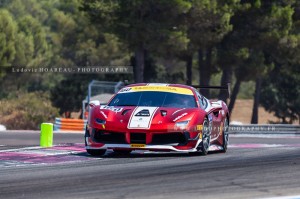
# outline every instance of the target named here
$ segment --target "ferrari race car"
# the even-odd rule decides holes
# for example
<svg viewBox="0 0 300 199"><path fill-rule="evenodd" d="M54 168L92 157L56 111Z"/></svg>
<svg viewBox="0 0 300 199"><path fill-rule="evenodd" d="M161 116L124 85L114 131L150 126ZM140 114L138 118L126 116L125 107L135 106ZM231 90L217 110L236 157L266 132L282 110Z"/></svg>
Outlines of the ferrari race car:
<svg viewBox="0 0 300 199"><path fill-rule="evenodd" d="M89 154L97 156L105 154L107 149L113 149L114 152L126 154L134 150L167 151L189 152L193 154L200 154L205 155L210 151L218 150L226 153L228 142L229 112L226 104L222 101L216 101L208 100L193 87L179 84L144 84L129 85L123 88L116 94L112 98L107 105L101 105L98 100L90 102L90 107L87 127L85 134L85 141L86 149Z"/></svg>

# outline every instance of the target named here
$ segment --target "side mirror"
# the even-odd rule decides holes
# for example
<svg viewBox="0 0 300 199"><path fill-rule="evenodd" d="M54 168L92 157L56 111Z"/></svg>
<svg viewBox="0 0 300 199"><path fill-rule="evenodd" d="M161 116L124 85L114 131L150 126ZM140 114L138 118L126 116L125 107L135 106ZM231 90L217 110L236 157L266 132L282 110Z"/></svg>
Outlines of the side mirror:
<svg viewBox="0 0 300 199"><path fill-rule="evenodd" d="M91 108L95 106L96 106L100 105L100 101L98 100L92 100L94 101L90 101L89 106Z"/></svg>

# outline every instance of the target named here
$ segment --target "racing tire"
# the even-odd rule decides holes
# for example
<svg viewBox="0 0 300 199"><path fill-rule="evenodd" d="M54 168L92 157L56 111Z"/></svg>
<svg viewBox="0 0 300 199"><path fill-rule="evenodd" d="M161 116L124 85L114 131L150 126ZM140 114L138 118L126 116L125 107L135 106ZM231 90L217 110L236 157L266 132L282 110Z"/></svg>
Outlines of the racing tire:
<svg viewBox="0 0 300 199"><path fill-rule="evenodd" d="M91 155L92 156L101 156L105 154L106 153L106 149L86 149L87 153ZM88 129L86 128L84 139L85 143L85 146L87 146L86 138L89 137Z"/></svg>
<svg viewBox="0 0 300 199"><path fill-rule="evenodd" d="M197 150L196 152L190 152L191 155L200 155L204 156L208 154L210 144L211 130L209 123L207 118L205 118L203 123L202 136L202 142L198 145Z"/></svg>
<svg viewBox="0 0 300 199"><path fill-rule="evenodd" d="M86 149L87 153L88 153L92 156L101 156L105 154L106 152L106 150L104 149Z"/></svg>
<svg viewBox="0 0 300 199"><path fill-rule="evenodd" d="M114 153L122 155L127 155L131 153L133 151L131 150L125 150L113 149Z"/></svg>
<svg viewBox="0 0 300 199"><path fill-rule="evenodd" d="M223 132L223 143L222 145L223 149L221 151L225 153L226 152L228 148L229 138L229 121L227 116L224 121Z"/></svg>

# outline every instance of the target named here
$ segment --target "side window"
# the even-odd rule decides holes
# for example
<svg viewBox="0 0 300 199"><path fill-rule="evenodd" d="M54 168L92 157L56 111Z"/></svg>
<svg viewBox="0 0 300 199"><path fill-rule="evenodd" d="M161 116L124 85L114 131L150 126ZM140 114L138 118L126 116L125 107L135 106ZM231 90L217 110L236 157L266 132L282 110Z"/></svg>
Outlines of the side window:
<svg viewBox="0 0 300 199"><path fill-rule="evenodd" d="M205 110L207 108L208 104L207 99L203 97L202 99L203 109Z"/></svg>
<svg viewBox="0 0 300 199"><path fill-rule="evenodd" d="M205 97L201 96L199 92L195 89L195 94L196 92L199 101L200 107L201 109L205 110L207 108L208 104L208 103Z"/></svg>
<svg viewBox="0 0 300 199"><path fill-rule="evenodd" d="M207 106L207 102L205 98L200 96L198 93L197 95L200 105L201 109L205 110Z"/></svg>

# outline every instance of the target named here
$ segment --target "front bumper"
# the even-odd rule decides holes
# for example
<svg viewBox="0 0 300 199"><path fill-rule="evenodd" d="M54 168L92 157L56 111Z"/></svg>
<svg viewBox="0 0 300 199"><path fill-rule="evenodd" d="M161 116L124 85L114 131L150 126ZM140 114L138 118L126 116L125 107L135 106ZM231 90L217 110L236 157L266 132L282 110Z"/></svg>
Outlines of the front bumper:
<svg viewBox="0 0 300 199"><path fill-rule="evenodd" d="M190 148L185 149L172 146L164 145L145 145L142 147L132 147L132 145L130 144L103 144L102 146L92 145L88 145L87 144L86 149L114 149L133 150L140 150L159 151L168 151L187 152L195 152L197 151L196 148Z"/></svg>
<svg viewBox="0 0 300 199"><path fill-rule="evenodd" d="M197 132L134 132L117 132L105 131L91 128L89 132L87 132L85 137L86 141L86 149L110 149L133 150L141 150L160 151L164 151L193 152L197 151L196 147L202 140L201 133Z"/></svg>

